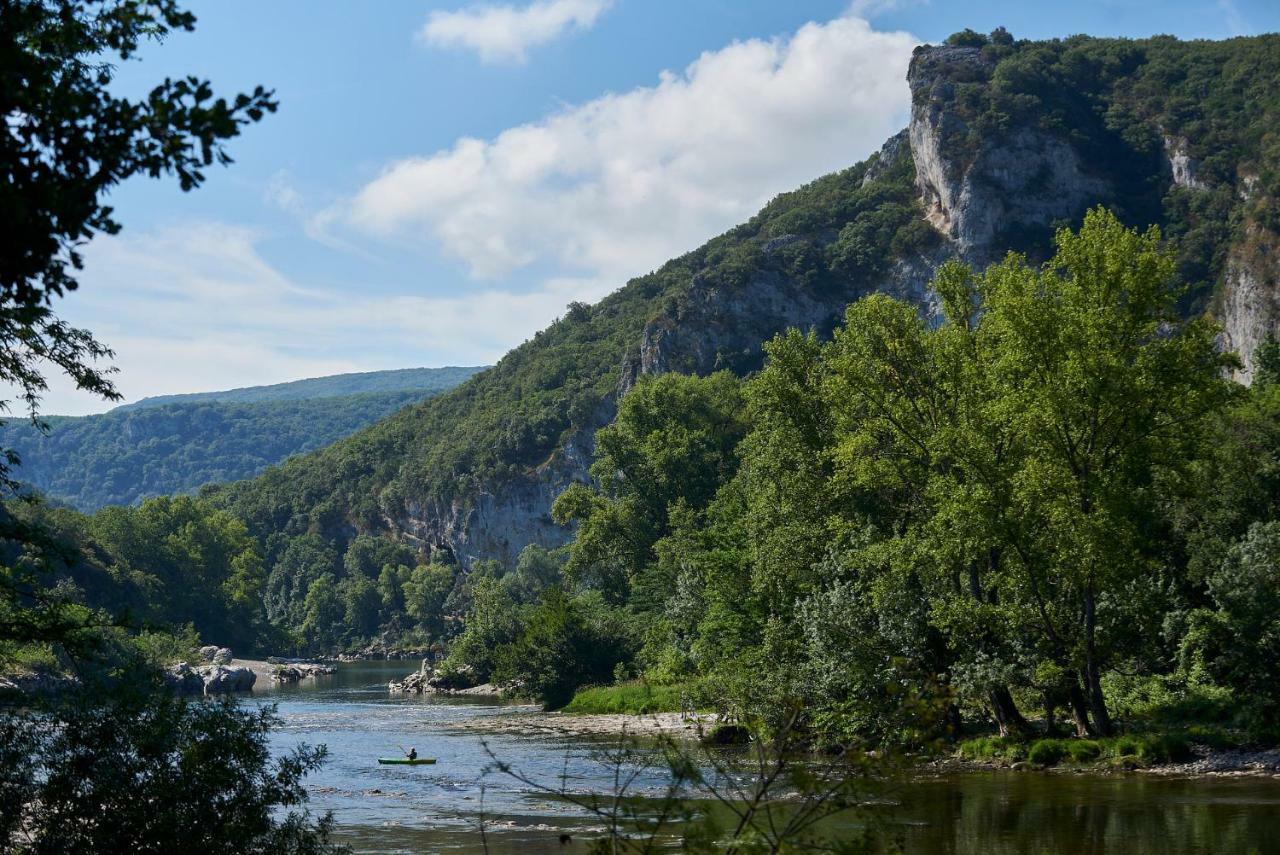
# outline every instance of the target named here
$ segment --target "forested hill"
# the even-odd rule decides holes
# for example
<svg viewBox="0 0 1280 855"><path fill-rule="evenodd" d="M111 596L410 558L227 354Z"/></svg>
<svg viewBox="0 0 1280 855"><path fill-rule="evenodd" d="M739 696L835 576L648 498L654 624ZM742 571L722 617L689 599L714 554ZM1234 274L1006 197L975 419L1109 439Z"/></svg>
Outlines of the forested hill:
<svg viewBox="0 0 1280 855"><path fill-rule="evenodd" d="M83 417L49 417L47 435L25 421L15 420L0 427L0 447L16 449L22 461L15 477L50 497L89 512L110 504L131 504L151 496L191 492L207 484L247 478L293 455L318 449L407 406L456 385L481 369L451 367L341 375L237 390L151 398L98 415Z"/></svg>
<svg viewBox="0 0 1280 855"><path fill-rule="evenodd" d="M267 385L221 391L155 396L117 407L115 411L156 407L171 404L218 402L253 403L276 401L291 401L372 393L437 393L453 388L483 368L448 366L437 368L414 368L342 374Z"/></svg>
<svg viewBox="0 0 1280 855"><path fill-rule="evenodd" d="M1217 42L1182 42L1172 38L1020 41L1000 30L990 36L961 32L944 46L918 48L910 72L912 124L868 160L778 197L752 219L627 285L595 305L571 305L563 318L460 387L395 415L343 441L217 493L214 500L237 513L259 536L316 537L339 556L357 532L381 533L424 549L444 547L464 564L490 557L511 565L524 545L566 543L571 533L551 520L549 507L568 484L587 479L596 430L612 421L619 399L641 375L675 371L703 374L722 368L742 375L761 366L761 344L789 326L830 332L850 302L877 290L906 298L930 313L937 309L929 283L939 262L956 257L982 265L1013 248L1046 259L1053 228L1078 225L1087 208L1106 204L1131 226L1159 225L1178 251L1179 275L1192 286L1183 303L1187 313L1211 312L1225 323L1229 344L1246 359L1272 329L1280 185L1280 36L1265 36ZM328 559L297 569L297 585L329 572L342 579L341 564Z"/></svg>

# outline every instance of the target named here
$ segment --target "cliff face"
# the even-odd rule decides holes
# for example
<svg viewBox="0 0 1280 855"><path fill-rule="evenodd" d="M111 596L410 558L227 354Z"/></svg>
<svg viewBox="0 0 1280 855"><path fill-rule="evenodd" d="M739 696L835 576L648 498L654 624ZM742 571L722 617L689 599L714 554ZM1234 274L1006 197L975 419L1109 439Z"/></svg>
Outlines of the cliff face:
<svg viewBox="0 0 1280 855"><path fill-rule="evenodd" d="M1232 249L1228 257L1225 276L1216 313L1223 326L1225 346L1240 355L1244 367L1236 373L1236 379L1246 384L1252 381L1253 373L1252 357L1256 349L1270 336L1276 336L1280 330L1280 239L1272 232L1257 227L1250 229L1244 241Z"/></svg>
<svg viewBox="0 0 1280 855"><path fill-rule="evenodd" d="M1113 192L1106 179L1091 174L1082 156L1064 139L1033 127L1022 126L995 137L988 136L975 145L971 128L955 107L958 83L986 83L995 65L978 49L963 46L918 49L908 72L913 102L909 137L917 173L917 183L929 222L952 241L956 253L970 263L981 264L991 261L1005 250L997 238L1011 227L1048 226L1057 220L1073 220L1088 206Z"/></svg>
<svg viewBox="0 0 1280 855"><path fill-rule="evenodd" d="M448 549L465 565L483 557L512 562L527 543L557 546L569 541L572 532L555 524L548 511L556 496L572 481L588 479L596 430L612 421L617 401L644 375L674 371L705 374L724 368L742 374L760 367L763 343L787 328L815 329L825 337L841 320L847 304L870 292L885 292L917 304L927 317L936 314L936 297L928 285L938 265L952 257L977 265L989 264L1007 252L1011 233L1040 235L1031 252L1049 254L1048 235L1055 224L1076 222L1090 205L1113 202L1124 192L1113 174L1093 163L1067 135L1022 121L996 133L976 133L959 105L958 90L965 84L988 85L995 65L979 48L945 46L918 48L908 74L913 106L909 128L889 140L864 175L863 184L875 182L909 157L913 166L920 214L938 233L933 248L889 258L878 276L846 279L818 288L771 262L772 256L809 244L821 250L837 238L834 234L783 234L762 242L758 267L743 283L727 286L695 271L678 305L659 312L646 325L622 363L617 387L592 417L536 469L468 503L413 502L388 514L389 526L422 545ZM1226 344L1240 351L1247 365L1240 378L1249 381L1248 356L1280 320L1276 281L1280 263L1280 241L1257 229L1250 241L1231 250L1217 304ZM1160 133L1159 181L1165 186L1195 193L1206 188L1186 139Z"/></svg>
<svg viewBox="0 0 1280 855"><path fill-rule="evenodd" d="M1187 311L1210 311L1224 326L1223 342L1246 363L1239 379L1249 382L1252 351L1280 325L1280 221L1270 200L1280 195L1274 130L1280 111L1270 93L1280 90L1280 37L1189 43L1163 38L1137 42L1080 38L1067 41L918 49L910 66L911 120L870 162L783 195L750 221L546 330L455 393L285 470L239 497L247 519L270 518L257 532L325 530L336 541L362 530L382 530L431 550L449 551L465 565L489 557L512 563L526 544L561 545L573 534L553 522L548 509L569 483L588 479L596 432L613 419L618 402L642 375L673 371L750 373L762 363L762 343L790 326L830 334L850 302L876 290L914 302L927 318L937 313L929 283L938 265L950 257L983 266L1012 249L1047 258L1053 228L1076 224L1086 208L1105 203L1133 225L1159 223L1175 241L1184 278L1192 285Z"/></svg>

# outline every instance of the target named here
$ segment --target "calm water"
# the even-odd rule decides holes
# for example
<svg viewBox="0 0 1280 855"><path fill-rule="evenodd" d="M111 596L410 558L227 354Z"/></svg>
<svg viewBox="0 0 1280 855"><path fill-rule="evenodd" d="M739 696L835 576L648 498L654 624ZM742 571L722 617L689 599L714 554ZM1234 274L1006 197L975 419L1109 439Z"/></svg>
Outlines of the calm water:
<svg viewBox="0 0 1280 855"><path fill-rule="evenodd" d="M324 768L308 778L314 810L335 812L341 840L362 852L479 851L482 808L491 853L580 852L596 823L566 805L545 797L500 774L483 774L490 760L483 745L536 780L555 784L563 774L575 792L611 792L610 773L590 759L590 746L562 740L480 734L458 730L459 722L512 709L473 701L389 696L385 683L416 668L416 662L343 664L335 676L259 693L254 697L277 703L284 725L274 738L281 751L302 742L327 745L331 754ZM1195 853L1280 853L1280 780L1169 780L1136 775L1116 776L1018 773L950 775L898 784L885 791L884 828L911 853L958 855L1044 853L1132 853L1136 855L1191 855ZM377 765L378 756L396 756L410 745L439 760L435 766L403 767ZM654 776L641 776L639 791L656 793L662 782ZM566 848L557 841L562 832L576 839Z"/></svg>

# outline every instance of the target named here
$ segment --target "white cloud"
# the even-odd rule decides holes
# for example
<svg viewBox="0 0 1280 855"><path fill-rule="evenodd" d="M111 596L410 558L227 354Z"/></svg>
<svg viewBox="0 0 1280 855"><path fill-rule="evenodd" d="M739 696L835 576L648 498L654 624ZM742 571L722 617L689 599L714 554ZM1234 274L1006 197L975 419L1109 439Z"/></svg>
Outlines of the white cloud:
<svg viewBox="0 0 1280 855"><path fill-rule="evenodd" d="M551 42L571 30L588 30L611 4L611 0L539 0L523 7L508 5L479 5L452 12L433 11L420 33L420 39L433 46L474 50L484 62L525 62L528 49Z"/></svg>
<svg viewBox="0 0 1280 855"><path fill-rule="evenodd" d="M446 151L396 162L325 218L385 239L418 241L428 237L480 278L499 277L538 261L584 275L618 281L648 270L750 215L773 195L860 160L906 123L910 99L904 76L916 38L904 32L877 32L860 17L843 17L824 24L809 23L787 38L737 42L699 57L681 73L663 72L657 85L602 97L505 131L492 139L462 138Z"/></svg>
<svg viewBox="0 0 1280 855"><path fill-rule="evenodd" d="M301 287L263 258L258 247L261 236L250 230L218 223L195 223L160 231L99 238L87 248L83 286L60 306L69 321L91 327L97 336L116 351L117 385L127 401L154 395L235 388L338 373L426 365L490 363L562 313L571 300L596 301L610 290L610 284L591 279L556 278L530 293L481 288L450 296L361 293L360 288L328 289ZM96 412L112 406L75 389L67 378L52 377L43 412L61 414Z"/></svg>

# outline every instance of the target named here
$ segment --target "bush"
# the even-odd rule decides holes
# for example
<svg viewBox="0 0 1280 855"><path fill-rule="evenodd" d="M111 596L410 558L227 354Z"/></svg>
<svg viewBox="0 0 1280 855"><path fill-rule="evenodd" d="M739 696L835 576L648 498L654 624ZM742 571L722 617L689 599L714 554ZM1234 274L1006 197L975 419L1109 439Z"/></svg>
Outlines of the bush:
<svg viewBox="0 0 1280 855"><path fill-rule="evenodd" d="M687 691L684 685L655 686L638 680L611 686L596 686L579 689L562 711L569 713L590 714L620 714L643 715L661 712L681 712L681 702Z"/></svg>
<svg viewBox="0 0 1280 855"><path fill-rule="evenodd" d="M1068 754L1066 740L1045 739L1034 742L1026 755L1029 762L1041 766L1055 766Z"/></svg>
<svg viewBox="0 0 1280 855"><path fill-rule="evenodd" d="M50 715L19 712L0 715L0 840L10 840L19 827L34 852L288 852L311 855L345 850L330 845L331 816L314 821L306 810L302 778L323 761L325 750L302 747L273 762L267 736L277 720L272 709L242 709L233 702L190 702L162 693L101 701L76 698Z"/></svg>
<svg viewBox="0 0 1280 855"><path fill-rule="evenodd" d="M1025 759L1027 755L1027 744L1023 741L1008 737L979 737L962 742L959 747L960 754L967 759L974 760L993 760L1016 761Z"/></svg>

